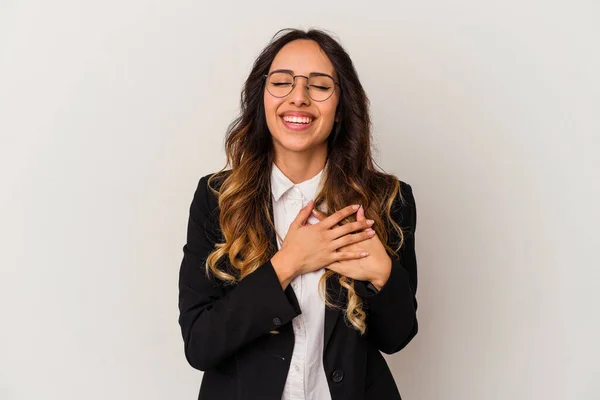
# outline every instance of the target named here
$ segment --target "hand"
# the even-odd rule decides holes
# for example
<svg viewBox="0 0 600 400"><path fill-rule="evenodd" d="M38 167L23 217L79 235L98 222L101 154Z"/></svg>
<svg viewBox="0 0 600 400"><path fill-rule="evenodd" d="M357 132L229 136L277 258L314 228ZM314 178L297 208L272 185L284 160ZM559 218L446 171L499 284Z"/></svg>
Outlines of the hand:
<svg viewBox="0 0 600 400"><path fill-rule="evenodd" d="M361 246L351 249L340 249L355 242L363 241L369 237L366 232L352 233L364 229L369 226L366 220L358 221L340 226L338 223L357 211L353 206L348 206L321 220L315 224L306 223L313 209L314 205L312 199L307 206L301 209L297 216L291 224L279 251L274 257L275 264L279 264L281 258L283 264L290 266L292 271L291 275L295 276L317 270L338 261L363 258Z"/></svg>
<svg viewBox="0 0 600 400"><path fill-rule="evenodd" d="M340 274L356 280L369 281L379 290L386 282L390 275L392 262L383 244L373 230L369 228L364 228L365 233L371 231L370 236L363 241L349 244L338 249L338 251L356 251L363 250L369 253L368 256L356 259L344 260L337 260L325 267ZM357 222L365 222L367 221L364 215L364 210L361 206L357 214ZM317 210L313 210L313 214L320 221L325 220L325 215Z"/></svg>

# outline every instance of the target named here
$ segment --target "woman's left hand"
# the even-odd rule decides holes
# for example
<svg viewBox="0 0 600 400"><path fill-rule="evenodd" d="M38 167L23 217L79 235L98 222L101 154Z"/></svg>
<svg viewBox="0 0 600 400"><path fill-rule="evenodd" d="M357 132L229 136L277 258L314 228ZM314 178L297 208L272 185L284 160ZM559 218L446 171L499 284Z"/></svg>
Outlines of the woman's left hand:
<svg viewBox="0 0 600 400"><path fill-rule="evenodd" d="M324 267L355 280L369 281L379 290L383 287L390 275L392 262L377 234L376 234L368 239L339 248L338 251L344 250L353 251L357 251L361 250L370 253L366 257L358 259L337 261ZM364 209L361 207L356 214L357 221L365 220ZM327 217L315 208L312 214L320 221Z"/></svg>

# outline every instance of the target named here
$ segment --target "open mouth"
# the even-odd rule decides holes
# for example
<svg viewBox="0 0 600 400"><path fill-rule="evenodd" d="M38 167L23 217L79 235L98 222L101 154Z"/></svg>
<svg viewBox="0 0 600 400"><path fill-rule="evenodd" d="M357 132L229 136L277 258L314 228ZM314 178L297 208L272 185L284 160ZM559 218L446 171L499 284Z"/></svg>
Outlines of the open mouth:
<svg viewBox="0 0 600 400"><path fill-rule="evenodd" d="M309 128L312 124L314 119L310 117L286 116L281 117L284 125L291 130L305 130Z"/></svg>

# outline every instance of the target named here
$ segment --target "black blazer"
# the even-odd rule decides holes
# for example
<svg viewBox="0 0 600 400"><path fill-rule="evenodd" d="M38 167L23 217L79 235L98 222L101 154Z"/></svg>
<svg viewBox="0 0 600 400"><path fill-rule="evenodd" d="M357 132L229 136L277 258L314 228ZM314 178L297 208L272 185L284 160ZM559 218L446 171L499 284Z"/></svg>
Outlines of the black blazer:
<svg viewBox="0 0 600 400"><path fill-rule="evenodd" d="M208 174L201 178L191 202L186 244L184 245L179 277L179 322L183 336L185 357L191 366L204 372L198 399L207 400L280 400L289 369L294 343L294 336L291 320L302 312L291 285L283 291L271 262L267 261L254 272L235 285L225 286L205 276L205 262L215 243L222 241L219 225L219 211L217 199L207 186ZM385 400L400 399L400 395L390 370L380 351L389 354L397 352L406 346L417 333L416 303L417 273L415 246L416 208L410 185L400 181L400 187L407 204L402 204L396 197L392 210L392 217L403 228L408 227L404 245L398 253L399 259L392 257L392 270L389 279L376 295L365 286L369 282L355 281L355 288L364 301L363 308L367 313L367 331L364 338L353 328L347 326L340 311L326 308L324 336L324 365L332 400ZM327 292L343 306L346 293L335 276L327 280ZM264 227L276 252L277 246L275 233L268 224ZM397 247L398 235L391 228L389 243ZM272 197L269 196L272 217ZM272 330L278 330L280 334L271 334Z"/></svg>

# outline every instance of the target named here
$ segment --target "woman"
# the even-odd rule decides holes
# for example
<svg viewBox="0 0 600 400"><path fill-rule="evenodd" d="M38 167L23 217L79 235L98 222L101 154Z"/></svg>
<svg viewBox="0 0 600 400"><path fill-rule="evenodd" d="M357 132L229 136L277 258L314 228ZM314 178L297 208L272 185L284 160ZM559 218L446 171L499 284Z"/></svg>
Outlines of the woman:
<svg viewBox="0 0 600 400"><path fill-rule="evenodd" d="M204 373L199 399L310 400L400 399L400 394L381 351L389 355L403 349L417 333L416 298L417 279L415 245L416 208L410 185L373 168L368 100L349 56L336 40L320 30L286 30L277 34L256 60L241 95L241 116L231 124L226 141L227 169L201 177L191 204L187 238L179 278L179 317L188 363Z"/></svg>

